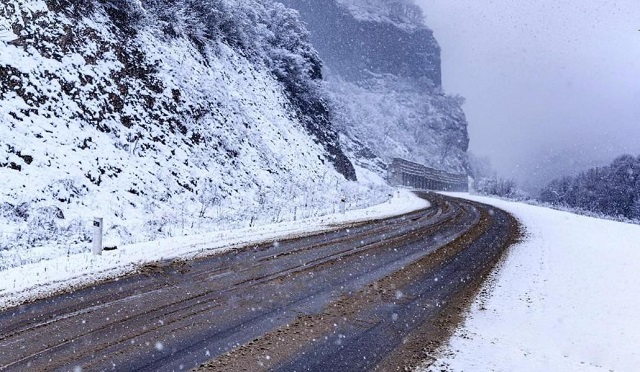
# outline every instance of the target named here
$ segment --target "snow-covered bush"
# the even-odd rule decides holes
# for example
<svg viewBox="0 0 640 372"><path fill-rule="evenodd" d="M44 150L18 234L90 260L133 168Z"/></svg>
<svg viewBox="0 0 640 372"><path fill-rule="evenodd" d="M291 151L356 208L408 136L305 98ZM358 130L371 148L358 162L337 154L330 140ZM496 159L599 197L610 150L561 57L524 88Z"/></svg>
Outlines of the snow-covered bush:
<svg viewBox="0 0 640 372"><path fill-rule="evenodd" d="M64 219L64 215L60 208L53 206L49 206L47 207L41 207L34 211L27 224L27 229L23 231L19 238L24 235L28 244L32 245L38 242L48 240L50 236L55 236L59 234L60 227L58 222Z"/></svg>
<svg viewBox="0 0 640 372"><path fill-rule="evenodd" d="M518 193L515 181L510 179L498 178L482 178L477 180L475 184L475 191L480 194L485 195L490 195L497 196L505 198L515 198L518 194Z"/></svg>
<svg viewBox="0 0 640 372"><path fill-rule="evenodd" d="M0 217L7 220L11 222L18 222L26 220L28 217L27 207L26 202L18 206L14 206L13 204L6 202L2 202L0 205Z"/></svg>

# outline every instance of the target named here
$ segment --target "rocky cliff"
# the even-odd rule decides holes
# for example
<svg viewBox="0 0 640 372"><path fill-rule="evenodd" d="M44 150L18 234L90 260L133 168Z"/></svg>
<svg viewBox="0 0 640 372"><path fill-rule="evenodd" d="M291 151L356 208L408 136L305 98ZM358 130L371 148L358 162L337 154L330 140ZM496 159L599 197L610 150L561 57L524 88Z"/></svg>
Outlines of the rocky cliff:
<svg viewBox="0 0 640 372"><path fill-rule="evenodd" d="M368 12L356 4L348 7L338 1L316 0L284 0L285 4L293 7L299 11L308 25L313 43L325 63L333 72L350 81L360 81L369 77L373 74L391 74L395 76L417 79L425 83L439 86L441 82L440 59L440 50L431 30L407 19L390 15L375 17L376 14L389 14L389 4L382 3L379 8L373 8Z"/></svg>
<svg viewBox="0 0 640 372"><path fill-rule="evenodd" d="M445 95L441 85L440 49L431 30L425 25L422 11L410 0L283 0L285 4L298 10L311 31L311 38L326 66L329 90L333 93L336 120L344 134L344 142L357 162L383 171L385 162L394 157L400 157L449 171L467 172L466 152L469 142L466 119L461 107L464 99Z"/></svg>

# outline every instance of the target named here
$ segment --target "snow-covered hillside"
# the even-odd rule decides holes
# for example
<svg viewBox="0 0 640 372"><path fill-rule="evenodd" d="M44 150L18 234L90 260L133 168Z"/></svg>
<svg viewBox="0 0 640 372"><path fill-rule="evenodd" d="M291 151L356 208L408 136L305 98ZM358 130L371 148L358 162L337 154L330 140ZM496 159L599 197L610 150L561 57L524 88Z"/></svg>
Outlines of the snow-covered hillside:
<svg viewBox="0 0 640 372"><path fill-rule="evenodd" d="M383 186L370 187L355 183L355 170L342 152L319 85L320 63L296 14L271 1L149 1L5 0L0 7L0 268L87 249L91 219L95 216L105 217L107 242L121 244L223 228L276 222L334 211L343 195L351 209L383 201L387 193Z"/></svg>
<svg viewBox="0 0 640 372"><path fill-rule="evenodd" d="M474 303L463 326L456 331L448 346L441 350L437 361L429 368L418 369L426 371L636 371L640 363L640 323L638 319L640 284L640 226L582 216L535 206L483 197L451 194L497 206L510 212L518 218L526 228L526 240L512 248L503 264L485 286Z"/></svg>
<svg viewBox="0 0 640 372"><path fill-rule="evenodd" d="M400 78L387 75L370 78L365 85L349 82L336 76L329 77L327 83L334 99L336 123L344 134L344 149L353 155L356 164L367 166L367 149L383 160L382 171L391 158L404 158L437 169L441 169L460 174L467 173L467 157L466 152L469 142L465 115L461 107L463 99L457 96L449 96L440 91L434 91L417 88L411 78Z"/></svg>

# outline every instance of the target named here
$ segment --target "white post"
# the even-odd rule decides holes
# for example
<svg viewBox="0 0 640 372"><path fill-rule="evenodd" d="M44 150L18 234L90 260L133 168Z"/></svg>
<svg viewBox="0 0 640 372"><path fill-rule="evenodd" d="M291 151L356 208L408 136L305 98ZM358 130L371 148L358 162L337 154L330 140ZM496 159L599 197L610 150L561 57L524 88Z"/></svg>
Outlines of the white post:
<svg viewBox="0 0 640 372"><path fill-rule="evenodd" d="M346 198L344 195L341 199L340 206L340 212L341 214L345 214L346 210Z"/></svg>
<svg viewBox="0 0 640 372"><path fill-rule="evenodd" d="M93 223L93 244L92 253L95 255L101 255L103 248L102 244L103 226L103 218L95 217Z"/></svg>

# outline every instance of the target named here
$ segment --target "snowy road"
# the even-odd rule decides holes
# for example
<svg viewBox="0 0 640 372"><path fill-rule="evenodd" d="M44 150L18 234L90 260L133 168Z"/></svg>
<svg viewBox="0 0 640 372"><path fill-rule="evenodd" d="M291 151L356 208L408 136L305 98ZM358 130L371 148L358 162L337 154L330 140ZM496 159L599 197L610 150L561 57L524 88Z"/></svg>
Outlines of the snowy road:
<svg viewBox="0 0 640 372"><path fill-rule="evenodd" d="M432 354L419 371L428 372L499 371L535 372L539 371L578 372L638 371L640 364L640 325L639 316L640 298L640 226L578 215L572 213L510 201L460 193L455 196L496 206L513 214L527 230L522 242L512 247L504 261L485 283L466 316L464 323L446 345Z"/></svg>
<svg viewBox="0 0 640 372"><path fill-rule="evenodd" d="M424 346L435 344L447 336L466 299L479 287L481 280L518 236L517 223L512 217L494 207L432 194L424 194L433 203L430 208L398 217L347 226L339 230L303 238L248 247L236 251L191 262L178 261L147 266L147 272L0 312L0 370L170 370L191 369L206 363L203 370L366 370L377 366L386 370L417 363L422 359Z"/></svg>

